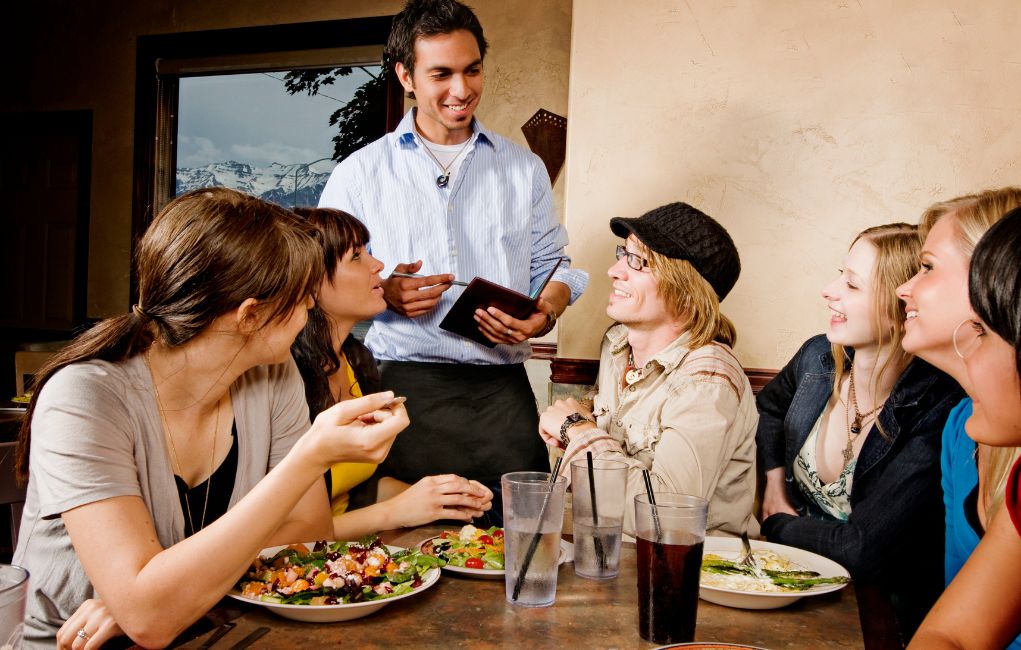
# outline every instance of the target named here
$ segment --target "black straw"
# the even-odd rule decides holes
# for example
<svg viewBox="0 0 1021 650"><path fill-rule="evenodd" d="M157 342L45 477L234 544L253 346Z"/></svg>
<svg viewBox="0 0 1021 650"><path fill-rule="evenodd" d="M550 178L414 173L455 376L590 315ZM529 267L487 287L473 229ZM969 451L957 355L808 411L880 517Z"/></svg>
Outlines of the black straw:
<svg viewBox="0 0 1021 650"><path fill-rule="evenodd" d="M513 590L512 596L512 600L516 601L518 599L526 574L541 538L542 532L542 524L549 501L552 495L553 489L556 482L563 458L562 456L557 458L556 462L551 473L548 485L548 491L546 494L539 513L537 527L526 553Z"/></svg>
<svg viewBox="0 0 1021 650"><path fill-rule="evenodd" d="M601 538L598 534L599 519L597 506L594 476L594 469L593 456L591 451L587 451L586 454L591 506L592 510L594 531L593 532L593 539L595 551L601 568L607 569L607 562L605 552Z"/></svg>
<svg viewBox="0 0 1021 650"><path fill-rule="evenodd" d="M642 472L647 494L650 504L655 530L656 542L659 543L662 541L662 530L658 513L658 510L648 469L643 469Z"/></svg>

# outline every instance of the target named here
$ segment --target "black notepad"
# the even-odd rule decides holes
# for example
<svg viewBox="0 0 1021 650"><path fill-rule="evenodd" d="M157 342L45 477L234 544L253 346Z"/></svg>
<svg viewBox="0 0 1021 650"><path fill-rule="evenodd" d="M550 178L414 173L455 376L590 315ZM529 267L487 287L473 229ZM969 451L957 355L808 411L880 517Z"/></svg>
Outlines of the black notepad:
<svg viewBox="0 0 1021 650"><path fill-rule="evenodd" d="M440 328L462 336L491 348L497 345L484 336L473 316L476 310L494 307L519 320L524 320L535 310L539 297L564 258L560 258L531 297L479 277L475 277L450 309L440 324Z"/></svg>

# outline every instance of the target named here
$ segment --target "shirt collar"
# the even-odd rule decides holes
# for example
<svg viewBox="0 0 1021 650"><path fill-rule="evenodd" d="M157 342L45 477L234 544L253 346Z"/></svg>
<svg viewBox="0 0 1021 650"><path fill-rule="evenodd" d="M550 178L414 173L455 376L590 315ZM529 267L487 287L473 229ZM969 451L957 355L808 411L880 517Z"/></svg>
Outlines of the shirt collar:
<svg viewBox="0 0 1021 650"><path fill-rule="evenodd" d="M412 108L405 115L395 130L395 145L401 148L414 148L419 146L421 138L418 133L414 123L415 115L417 108ZM491 131L484 126L478 119L473 117L472 125L473 135L477 143L489 144L494 150L498 149L497 142Z"/></svg>
<svg viewBox="0 0 1021 650"><path fill-rule="evenodd" d="M690 334L686 331L653 356L649 361L658 363L667 371L672 371L680 364L691 350L688 345ZM628 329L624 324L616 324L607 331L607 337L611 346L611 351L614 356L630 353L630 347L627 338Z"/></svg>

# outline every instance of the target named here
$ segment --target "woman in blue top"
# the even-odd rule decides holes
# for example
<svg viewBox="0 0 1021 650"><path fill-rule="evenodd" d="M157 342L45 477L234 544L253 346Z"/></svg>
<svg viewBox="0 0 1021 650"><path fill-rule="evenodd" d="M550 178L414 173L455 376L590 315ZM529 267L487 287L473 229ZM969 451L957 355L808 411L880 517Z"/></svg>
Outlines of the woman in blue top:
<svg viewBox="0 0 1021 650"><path fill-rule="evenodd" d="M891 596L903 634L909 636L941 592L943 516L939 495L939 435L950 407L962 397L959 389L949 377L902 351L900 343L904 313L894 289L914 272L919 245L915 226L893 224L867 229L851 245L840 277L825 287L822 293L832 313L827 335L811 338L757 398L760 416L756 439L767 482L763 500L763 533L770 540L825 555L845 566L857 581L878 583Z"/></svg>
<svg viewBox="0 0 1021 650"><path fill-rule="evenodd" d="M972 252L982 235L1009 210L1021 205L1021 188L1010 187L957 198L931 206L923 215L919 229L924 241L921 252L921 270L897 291L905 303L907 312L906 331L903 342L905 350L918 355L957 379L970 394L972 390L962 357L953 344L954 334L967 327L972 315L968 300L968 268ZM1019 454L1019 447L992 447L984 444L976 445L963 426L972 414L972 402L969 398L962 401L951 413L943 433L942 448L942 479L946 516L945 584L949 584L978 544L992 516L1002 507L1009 469ZM1021 640L1015 640L1013 647L1021 649Z"/></svg>
<svg viewBox="0 0 1021 650"><path fill-rule="evenodd" d="M974 403L972 416L967 422L967 433L980 443L996 446L1021 444L1021 208L1015 208L990 228L975 248L970 268L969 291L974 313L952 338L964 362ZM1002 648L1021 631L1021 461L1016 460L1009 474L1003 507L991 520L982 540L919 629L912 646L927 650L938 648Z"/></svg>

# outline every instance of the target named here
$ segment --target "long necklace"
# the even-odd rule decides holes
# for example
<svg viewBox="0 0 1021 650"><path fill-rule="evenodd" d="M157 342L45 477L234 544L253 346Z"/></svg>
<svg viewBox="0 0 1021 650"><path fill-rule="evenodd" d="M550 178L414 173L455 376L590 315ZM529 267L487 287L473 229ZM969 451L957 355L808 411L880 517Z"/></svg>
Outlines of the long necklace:
<svg viewBox="0 0 1021 650"><path fill-rule="evenodd" d="M198 530L195 527L189 497L189 488L185 483L184 497L188 521L192 534L204 528L207 512L210 491L216 456L216 446L219 429L220 414L223 398L217 401L215 424L213 431L213 439L209 473L207 480L202 513ZM171 451L177 474L183 474L182 467L176 449L172 432L169 426L158 390L156 378L153 373L153 386L158 408L166 437L170 444ZM151 373L152 368L148 350L144 356Z"/></svg>
<svg viewBox="0 0 1021 650"><path fill-rule="evenodd" d="M449 182L450 175L449 171L465 151L468 146L471 142L473 138L469 138L448 165L444 166L435 155L427 144L423 143L423 147L429 155L441 168L442 172L436 179L436 184L438 188L446 188Z"/></svg>
<svg viewBox="0 0 1021 650"><path fill-rule="evenodd" d="M883 407L885 400L873 409L864 414L860 413L857 402L854 378L854 368L852 363L849 380L848 399L849 408L845 409L847 422L847 443L843 451L844 464L849 463L853 457L853 444L863 430L863 423L870 419ZM850 415L853 409L853 417Z"/></svg>

